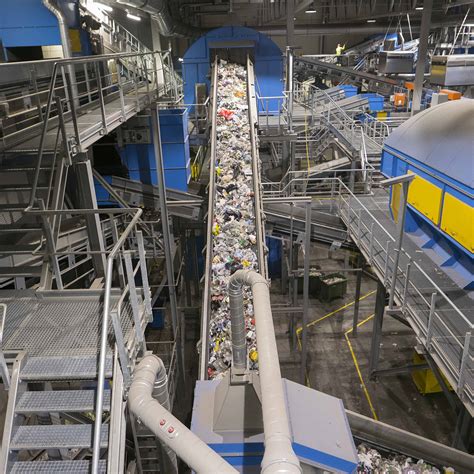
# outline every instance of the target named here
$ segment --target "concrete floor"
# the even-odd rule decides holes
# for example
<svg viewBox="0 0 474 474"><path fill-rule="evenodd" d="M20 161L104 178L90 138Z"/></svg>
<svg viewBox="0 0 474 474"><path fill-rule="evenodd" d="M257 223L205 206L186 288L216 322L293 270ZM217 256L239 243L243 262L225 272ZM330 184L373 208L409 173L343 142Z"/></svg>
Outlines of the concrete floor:
<svg viewBox="0 0 474 474"><path fill-rule="evenodd" d="M307 381L311 387L342 399L346 408L370 417L376 417L381 421L445 444L451 445L456 418L443 393L422 396L414 383L410 374L383 377L376 381L369 381L369 359L373 319L369 319L359 327L357 338L351 334L354 306L350 305L321 321L313 324L308 329L308 360ZM389 316L385 315L379 369L402 366L412 363L416 339L412 330ZM300 362L301 354L298 348L292 350L288 328L288 315L275 312L274 317L282 376L300 383ZM308 321L315 321L353 301L355 294L355 273L348 273L347 295L330 303L322 303L316 299L311 299ZM360 301L359 322L363 321L374 313L376 282L363 275L361 296L372 293ZM327 251L317 248L312 257L311 267L316 264L323 269L345 268L343 252L339 252L335 259L329 259ZM289 296L278 294L279 282L275 281L272 286L272 304L286 304ZM354 355L359 366L363 384L359 377L347 338L352 346ZM298 327L301 327L301 315L298 315ZM368 396L364 393L364 382ZM302 306L302 294L299 302ZM373 405L372 411L368 399Z"/></svg>

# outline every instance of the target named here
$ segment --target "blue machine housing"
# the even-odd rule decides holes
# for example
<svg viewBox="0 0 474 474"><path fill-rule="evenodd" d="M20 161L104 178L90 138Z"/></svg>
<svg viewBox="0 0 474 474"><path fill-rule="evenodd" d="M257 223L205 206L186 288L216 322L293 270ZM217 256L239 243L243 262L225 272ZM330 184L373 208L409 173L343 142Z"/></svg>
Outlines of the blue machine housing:
<svg viewBox="0 0 474 474"><path fill-rule="evenodd" d="M210 87L210 81L209 76L212 58L212 51L213 47L219 48L218 44L226 44L225 48L239 47L238 42L253 50L253 54L257 84L256 89L259 97L281 97L283 93L283 63L281 50L271 39L255 30L244 27L230 26L212 30L192 44L184 54L182 66L184 85L184 96L185 104L196 104L195 87L196 83L206 83L209 91ZM273 106L279 102L275 100Z"/></svg>
<svg viewBox="0 0 474 474"><path fill-rule="evenodd" d="M7 0L1 0L2 12L0 16L0 42L6 53L7 48L61 45L61 41L57 19L43 4L41 0ZM59 4L65 15L68 27L79 31L81 46L81 51L73 51L73 55L86 55L91 54L89 39L87 34L80 26L79 0L60 0Z"/></svg>
<svg viewBox="0 0 474 474"><path fill-rule="evenodd" d="M441 224L448 211L445 200L449 196L473 209L474 205L474 168L473 163L474 137L474 100L467 99L459 101L453 101L430 108L406 121L387 138L382 155L381 170L387 177L397 176L412 172L441 191L440 213L434 220L427 217L419 208L424 205L415 206L408 203L405 230L444 271L465 290L474 290L474 257L473 248L454 233L447 233ZM470 217L470 222L460 222L459 226L464 226L471 229L471 246L474 233L474 223ZM450 214L448 218L462 221L462 217ZM429 195L423 199L430 199Z"/></svg>

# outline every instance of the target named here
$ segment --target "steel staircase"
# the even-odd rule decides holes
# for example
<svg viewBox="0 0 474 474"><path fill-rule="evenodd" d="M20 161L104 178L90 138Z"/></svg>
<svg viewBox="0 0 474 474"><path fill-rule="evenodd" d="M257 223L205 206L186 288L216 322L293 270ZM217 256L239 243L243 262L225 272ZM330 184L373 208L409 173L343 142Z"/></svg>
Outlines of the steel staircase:
<svg viewBox="0 0 474 474"><path fill-rule="evenodd" d="M100 472L125 472L126 394L136 362L147 350L143 333L152 316L151 303L144 235L151 228L143 222L140 209L109 209L105 212L94 208L76 209L65 189L72 167L88 159L87 153L92 144L158 99L175 103L179 98L180 83L173 69L169 52L158 53L147 50L126 32L125 39L116 37L114 43L118 53L113 59L97 57L71 59L70 63L50 61L28 63L28 74L21 64L5 64L0 72L25 79L20 88L10 84L6 95L0 78L0 116L3 134L0 138L0 302L5 311L0 311L0 358L3 382L9 393L5 425L0 455L0 473L91 472L94 434L100 433L99 465ZM161 447L155 443L148 449L149 435L137 427L139 456L156 470ZM90 220L95 220L104 248L93 253L88 232ZM93 259L103 259L103 274L98 274ZM158 234L152 234L153 247L160 245ZM113 35L127 31L113 24ZM103 389L103 403L97 406L97 400ZM99 343L105 334L105 353ZM100 367L104 367L104 378L99 377Z"/></svg>
<svg viewBox="0 0 474 474"><path fill-rule="evenodd" d="M14 366L2 446L2 458L0 463L5 473L62 472L89 472L88 450L92 447L92 420L88 420L95 407L95 391L93 387L96 382L97 372L95 356L76 358L39 357L29 357L19 355ZM22 461L22 454L28 451L37 452L46 451L41 461ZM108 447L110 423L105 421L102 432L102 448ZM111 413L111 389L106 389L104 401L104 411ZM113 374L111 357L108 357L106 377L111 378ZM102 471L107 472L105 459L101 464ZM114 391L120 389L114 382ZM62 385L63 389L56 389Z"/></svg>

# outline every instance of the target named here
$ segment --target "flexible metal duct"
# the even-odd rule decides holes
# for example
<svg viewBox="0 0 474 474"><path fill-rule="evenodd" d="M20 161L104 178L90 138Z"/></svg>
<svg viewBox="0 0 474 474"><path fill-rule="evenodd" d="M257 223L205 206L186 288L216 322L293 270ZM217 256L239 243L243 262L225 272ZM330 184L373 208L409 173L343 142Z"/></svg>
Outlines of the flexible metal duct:
<svg viewBox="0 0 474 474"><path fill-rule="evenodd" d="M240 351L237 359L241 364L242 348L245 343L245 331L238 330L234 333L234 328L240 325L245 329L245 322L243 310L243 286L250 286L252 290L255 322L256 327L262 411L264 428L264 437L265 451L261 466L261 472L267 474L298 474L302 472L299 461L292 448L292 439L283 388L272 316L268 284L264 277L252 270L238 270L231 277L229 283L229 291L232 331L232 346Z"/></svg>
<svg viewBox="0 0 474 474"><path fill-rule="evenodd" d="M64 58L68 58L72 57L69 35L69 31L66 22L65 16L56 4L51 0L43 0L43 4L48 10L52 12L57 19L58 23L63 53Z"/></svg>
<svg viewBox="0 0 474 474"><path fill-rule="evenodd" d="M217 473L228 474L235 474L237 471L175 417L160 403L159 399L154 399L153 394L160 396L163 402L164 390L167 394L166 370L161 359L154 355L149 355L144 357L135 369L133 381L130 387L128 402L131 412L151 431L192 469L199 474ZM172 470L165 469L165 472L177 472L176 466L171 457L168 464ZM169 459L170 453L168 449L167 454ZM161 388L157 388L156 381Z"/></svg>
<svg viewBox="0 0 474 474"><path fill-rule="evenodd" d="M172 36L193 37L200 36L203 32L203 30L182 23L173 19L169 11L167 0L117 0L117 3L130 6L139 10L149 13L151 16L158 24L161 34L168 37Z"/></svg>

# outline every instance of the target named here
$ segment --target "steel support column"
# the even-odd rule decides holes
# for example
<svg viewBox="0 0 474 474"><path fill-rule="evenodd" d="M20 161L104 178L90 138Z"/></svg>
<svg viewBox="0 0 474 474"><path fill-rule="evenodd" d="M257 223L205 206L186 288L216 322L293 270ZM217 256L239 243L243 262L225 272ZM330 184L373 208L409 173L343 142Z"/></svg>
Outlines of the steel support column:
<svg viewBox="0 0 474 474"><path fill-rule="evenodd" d="M372 379L375 371L377 372L380 352L380 345L382 334L383 319L385 308L386 290L385 286L379 280L377 287L375 309L375 313L373 323L371 346L369 365L369 374Z"/></svg>
<svg viewBox="0 0 474 474"><path fill-rule="evenodd" d="M470 439L473 423L473 418L463 404L461 406L457 418L452 447L463 451L468 452Z"/></svg>
<svg viewBox="0 0 474 474"><path fill-rule="evenodd" d="M422 92L428 48L428 38L429 34L433 3L433 0L424 0L420 32L420 36L418 48L418 56L415 75L414 88L412 106L412 116L421 110L421 104Z"/></svg>
<svg viewBox="0 0 474 474"><path fill-rule="evenodd" d="M356 284L355 295L354 306L353 321L353 325L352 336L355 337L357 336L358 325L359 313L359 302L361 290L362 275L362 271L363 259L360 253L357 258L357 266L360 270L356 273Z"/></svg>
<svg viewBox="0 0 474 474"><path fill-rule="evenodd" d="M295 10L294 6L295 0L287 0L286 3L286 38L287 46L294 46L294 20Z"/></svg>
<svg viewBox="0 0 474 474"><path fill-rule="evenodd" d="M70 168L70 172L74 177L74 184L76 187L74 194L75 205L81 209L98 209L91 162L87 154L84 154L84 160L73 164ZM99 214L90 214L86 216L86 223L89 242L90 250L96 252L103 252L100 254L96 253L91 255L95 271L98 277L103 277L105 274L105 246Z"/></svg>
<svg viewBox="0 0 474 474"><path fill-rule="evenodd" d="M153 140L156 166L159 197L160 212L162 227L166 269L170 304L172 326L175 339L180 348L177 351L178 356L182 373L184 380L184 348L182 340L178 341L179 334L184 335L184 328L179 328L179 319L174 274L172 250L172 237L169 222L164 174L164 169L162 151L158 108L155 102L151 109L151 117Z"/></svg>
<svg viewBox="0 0 474 474"><path fill-rule="evenodd" d="M307 326L308 320L309 298L309 274L311 251L311 202L306 203L306 222L305 231L304 254L304 269L303 292L303 305L302 328L302 354L300 378L301 384L306 385L307 361Z"/></svg>

